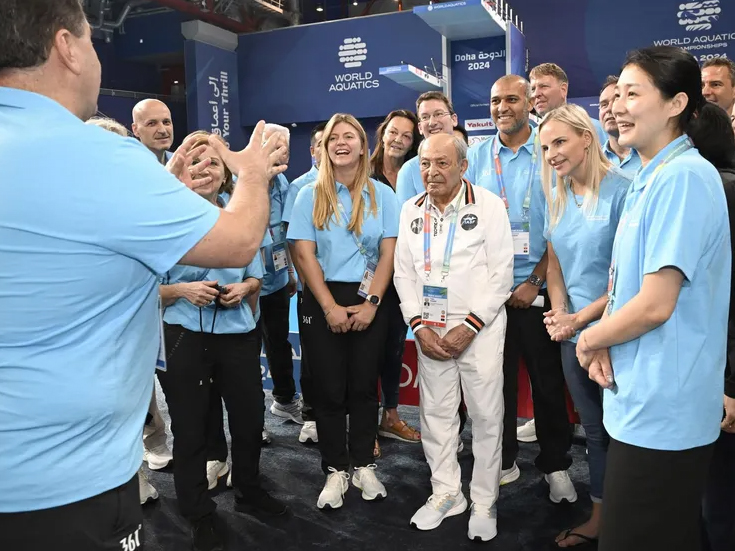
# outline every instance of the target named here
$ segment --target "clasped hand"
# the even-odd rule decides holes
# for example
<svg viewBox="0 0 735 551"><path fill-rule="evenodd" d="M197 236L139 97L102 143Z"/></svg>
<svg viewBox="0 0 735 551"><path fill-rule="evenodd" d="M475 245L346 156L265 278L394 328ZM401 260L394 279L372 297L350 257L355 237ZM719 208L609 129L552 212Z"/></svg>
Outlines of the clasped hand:
<svg viewBox="0 0 735 551"><path fill-rule="evenodd" d="M346 307L335 304L326 314L327 323L331 331L337 333L344 333L348 331L362 331L368 328L375 316L377 311L377 306L365 302L359 305Z"/></svg>
<svg viewBox="0 0 735 551"><path fill-rule="evenodd" d="M576 314L569 314L565 309L553 309L544 313L544 322L552 341L559 342L571 339L576 333L578 329L578 322Z"/></svg>
<svg viewBox="0 0 735 551"><path fill-rule="evenodd" d="M414 334L418 340L422 353L433 360L444 361L454 358L458 358L470 344L474 338L475 334L471 329L462 324L448 331L446 335L442 338L434 331L431 328L423 327Z"/></svg>
<svg viewBox="0 0 735 551"><path fill-rule="evenodd" d="M594 350L588 347L583 332L579 337L576 349L576 354L580 364L588 373L589 378L605 389L610 389L615 386L614 373L609 354L609 349L605 348L597 350Z"/></svg>

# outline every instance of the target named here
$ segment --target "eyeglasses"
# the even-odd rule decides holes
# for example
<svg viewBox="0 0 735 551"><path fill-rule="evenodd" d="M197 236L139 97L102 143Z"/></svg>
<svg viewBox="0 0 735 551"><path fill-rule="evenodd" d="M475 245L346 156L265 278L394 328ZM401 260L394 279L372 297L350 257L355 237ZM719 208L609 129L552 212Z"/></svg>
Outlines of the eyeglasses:
<svg viewBox="0 0 735 551"><path fill-rule="evenodd" d="M430 122L432 118L436 119L440 119L446 116L450 116L452 113L445 111L437 111L430 115L422 115L418 120L423 123Z"/></svg>

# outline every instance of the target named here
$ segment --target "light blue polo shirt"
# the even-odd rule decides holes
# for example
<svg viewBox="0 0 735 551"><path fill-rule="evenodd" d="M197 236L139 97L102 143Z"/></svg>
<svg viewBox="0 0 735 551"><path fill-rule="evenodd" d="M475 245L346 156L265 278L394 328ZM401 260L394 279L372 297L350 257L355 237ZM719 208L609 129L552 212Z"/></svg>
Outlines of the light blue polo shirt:
<svg viewBox="0 0 735 551"><path fill-rule="evenodd" d="M397 177L395 193L400 207L407 201L418 194L425 192L425 187L422 179L420 167L420 162L419 155L405 162L399 171Z"/></svg>
<svg viewBox="0 0 735 551"><path fill-rule="evenodd" d="M657 166L687 138L683 135L667 146L636 175L626 200L623 217L618 227L613 252L616 274L613 292L613 314L640 292L644 275L654 273L666 267L676 267L685 277L673 314L667 322L634 340L612 347L610 351L617 387L604 393L604 424L612 437L627 444L661 450L684 450L709 444L718 439L723 408L724 378L731 267L731 256L728 213L721 179L716 169L694 149L684 152L656 171Z"/></svg>
<svg viewBox="0 0 735 551"><path fill-rule="evenodd" d="M599 119L591 117L590 119L592 123L595 128L600 144L606 143L609 138L602 125L599 121Z"/></svg>
<svg viewBox="0 0 735 551"><path fill-rule="evenodd" d="M511 223L523 221L523 203L527 195L529 182L531 187L530 208L528 214L530 226L530 247L528 255L515 255L514 260L514 287L523 283L531 274L546 250L546 240L543 235L546 206L546 201L541 182L540 170L542 162L541 153L537 154L533 176L530 175L536 132L533 128L531 134L525 144L515 153L500 142L500 160L509 206ZM501 196L501 189L495 166L493 155L495 141L499 139L497 135L492 138L470 148L468 152L469 167L465 177L472 183Z"/></svg>
<svg viewBox="0 0 735 551"><path fill-rule="evenodd" d="M265 272L262 285L261 296L269 295L282 289L288 284L289 276L287 267L277 272L273 259L274 247L287 247L285 226L283 224L283 212L289 187L288 179L280 173L269 187L270 205L269 227L266 231L266 239L270 236L270 243L264 241L262 245L265 259Z"/></svg>
<svg viewBox="0 0 735 551"><path fill-rule="evenodd" d="M577 313L605 294L607 290L612 249L615 234L632 178L626 173L613 166L600 183L599 196L595 207L587 212L576 204L582 204L584 197L577 195L576 200L568 186L564 186L567 196L566 208L553 228L550 228L550 213L546 212L544 236L552 245L560 264L568 297L568 313ZM560 186L551 191L555 200ZM576 334L570 341L577 342Z"/></svg>
<svg viewBox="0 0 735 551"><path fill-rule="evenodd" d="M292 181L289 185L282 216L283 221L288 224L290 220L294 204L300 190L307 185L313 182L315 182L318 176L318 169L315 165L310 170Z"/></svg>
<svg viewBox="0 0 735 551"><path fill-rule="evenodd" d="M33 93L0 87L0 160L4 168L0 188L0 414L0 512L17 512L53 508L93 497L128 482L137 473L143 459L142 430L150 402L159 343L158 273L165 273L214 227L220 211L180 183L136 139L124 138L99 127L87 125L55 101Z"/></svg>
<svg viewBox="0 0 735 551"><path fill-rule="evenodd" d="M638 152L634 149L630 149L629 154L622 160L610 149L609 140L603 142L603 152L606 158L615 166L628 173L632 178L641 167L642 162Z"/></svg>
<svg viewBox="0 0 735 551"><path fill-rule="evenodd" d="M348 230L339 213L334 214L329 222L328 228L317 230L313 222L315 184L311 183L302 189L296 200L288 229L288 241L304 240L316 242L316 256L324 274L325 281L342 282L361 282L367 265L367 259L360 251L355 241L354 234ZM370 212L370 203L367 185L362 191L365 202L365 212L362 227L362 233L358 238L373 262L377 262L380 254L380 245L383 238L396 238L398 234L399 214L399 207L393 190L381 182L371 179L375 190L375 199L377 206L376 218ZM348 220L352 212L352 201L349 189L340 183L336 183L338 197L344 206Z"/></svg>
<svg viewBox="0 0 735 551"><path fill-rule="evenodd" d="M182 297L164 309L164 321L171 325L180 325L191 331L220 334L228 334L247 333L254 330L260 314L258 308L254 314L245 299L237 308L229 308L218 306L214 302L201 309ZM242 282L249 278L262 279L264 274L262 255L256 254L252 262L245 268L221 269L210 269L190 266L176 265L164 276L162 283L168 285L198 281L217 281L220 286Z"/></svg>

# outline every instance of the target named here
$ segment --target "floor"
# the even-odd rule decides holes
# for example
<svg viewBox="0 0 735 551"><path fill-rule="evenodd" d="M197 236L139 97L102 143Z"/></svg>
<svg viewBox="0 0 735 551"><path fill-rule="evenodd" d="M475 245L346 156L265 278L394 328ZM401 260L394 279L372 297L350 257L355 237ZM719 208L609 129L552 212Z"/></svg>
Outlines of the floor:
<svg viewBox="0 0 735 551"><path fill-rule="evenodd" d="M388 491L388 498L381 502L364 502L354 486L346 493L344 508L326 513L317 509L316 500L324 482L317 448L304 446L298 442L299 425L282 421L266 412L266 426L273 439L273 443L262 450L261 465L265 487L289 505L290 513L282 518L267 522L234 513L232 507L233 493L225 487L224 478L213 494L218 506L218 514L227 538L227 550L301 551L316 550L447 551L483 548L499 551L532 551L554 549L553 538L562 530L583 520L591 507L588 495L588 476L583 444L578 440L571 451L575 462L569 472L580 497L575 504L555 505L548 500L548 488L532 463L538 449L536 444L522 444L518 462L522 475L519 481L503 487L498 505L499 534L493 541L483 545L468 540L466 533L469 513L448 519L438 528L429 532L421 532L409 527L408 520L430 495L429 471L421 446L382 439L383 456L378 462L378 474ZM188 523L178 515L171 471L149 472L150 480L160 494L159 500L144 507L147 551L182 551L190 549ZM466 496L473 462L470 429L469 425L462 436L466 448L459 456ZM411 424L418 427L418 407L400 407L400 415ZM161 403L162 414L168 421L165 403ZM271 399L268 394L266 400L269 407Z"/></svg>

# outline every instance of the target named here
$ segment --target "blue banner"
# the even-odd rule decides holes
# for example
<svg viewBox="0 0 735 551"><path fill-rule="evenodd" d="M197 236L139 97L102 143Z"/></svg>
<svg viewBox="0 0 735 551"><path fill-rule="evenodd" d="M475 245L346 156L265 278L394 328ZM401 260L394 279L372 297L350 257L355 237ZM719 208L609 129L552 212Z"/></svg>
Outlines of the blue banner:
<svg viewBox="0 0 735 551"><path fill-rule="evenodd" d="M203 130L222 136L232 149L241 149L246 145L240 120L240 103L237 58L236 52L229 51L194 40L187 40L185 46L185 64L187 79L187 117L190 130Z"/></svg>
<svg viewBox="0 0 735 551"><path fill-rule="evenodd" d="M528 60L527 51L525 41L525 37L517 27L512 22L507 22L506 45L507 58L506 61L506 74L512 74L527 77L528 68L527 64Z"/></svg>
<svg viewBox="0 0 735 551"><path fill-rule="evenodd" d="M311 122L329 119L336 112L350 113L357 117L382 117L395 108L414 110L419 93L378 74L381 67L410 64L422 69L434 65L441 71L442 47L440 35L410 11L391 14L351 19L321 24L299 26L265 32L240 35L238 51L243 126L252 126L260 119L278 123Z"/></svg>
<svg viewBox="0 0 735 551"><path fill-rule="evenodd" d="M597 120L599 116L599 96L589 96L591 97L573 98L568 98L568 103L578 105L584 108L592 119Z"/></svg>
<svg viewBox="0 0 735 551"><path fill-rule="evenodd" d="M471 145L475 143L477 134L484 136L495 133L495 126L491 118L489 100L491 88L495 81L506 74L506 62L505 37L491 37L451 42L452 101L460 122L469 133Z"/></svg>

